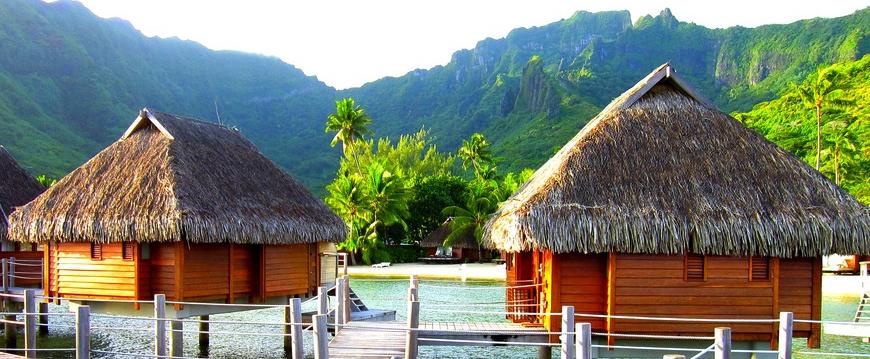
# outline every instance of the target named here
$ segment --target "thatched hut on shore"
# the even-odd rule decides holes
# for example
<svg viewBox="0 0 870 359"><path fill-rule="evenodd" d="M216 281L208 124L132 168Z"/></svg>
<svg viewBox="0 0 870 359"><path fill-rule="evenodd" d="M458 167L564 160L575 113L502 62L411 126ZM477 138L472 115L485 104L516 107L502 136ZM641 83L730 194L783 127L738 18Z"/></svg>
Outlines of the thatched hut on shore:
<svg viewBox="0 0 870 359"><path fill-rule="evenodd" d="M37 249L37 245L23 244L7 241L8 217L18 206L22 206L35 198L44 191L44 187L14 160L12 155L4 147L0 145L0 245L2 245L2 258L15 257L31 259L36 258L41 258L41 254Z"/></svg>
<svg viewBox="0 0 870 359"><path fill-rule="evenodd" d="M715 326L731 326L735 341L776 342L777 323L728 323L726 318L776 318L781 310L794 312L797 319L821 319L821 257L830 254L870 253L870 212L854 198L801 161L711 105L676 76L670 64L664 64L608 105L538 171L487 223L484 242L507 253L507 278L515 284L539 283L540 288L508 290L509 305L527 301L539 307L509 306L509 311L558 312L563 305L573 305L578 313L636 316L723 318L723 323L643 321L607 318L577 319L592 322L594 332L710 336ZM811 347L818 347L821 330L818 324L795 323L795 337L807 337ZM558 332L558 319L533 315L512 317L517 321L536 322Z"/></svg>
<svg viewBox="0 0 870 359"><path fill-rule="evenodd" d="M29 204L18 209L10 218L10 239L20 242L38 242L46 245L47 275L43 282L46 295L55 297L117 299L149 299L159 292L176 301L262 302L279 297L314 294L319 283L318 244L341 241L345 236L345 224L318 199L264 156L236 130L218 125L144 109L122 137L65 177Z"/></svg>
<svg viewBox="0 0 870 359"><path fill-rule="evenodd" d="M448 246L444 244L452 231L451 227L452 217L445 220L440 227L430 233L420 242L420 246L425 249L425 253L430 261L437 262L439 258L460 261L477 261L490 259L491 255L490 250L479 245L472 231L464 234Z"/></svg>

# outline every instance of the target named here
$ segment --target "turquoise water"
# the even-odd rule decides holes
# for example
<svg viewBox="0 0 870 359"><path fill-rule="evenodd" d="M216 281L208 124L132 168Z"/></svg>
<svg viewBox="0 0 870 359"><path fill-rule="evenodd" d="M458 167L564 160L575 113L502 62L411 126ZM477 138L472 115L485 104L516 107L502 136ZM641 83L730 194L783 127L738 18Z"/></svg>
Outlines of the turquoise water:
<svg viewBox="0 0 870 359"><path fill-rule="evenodd" d="M461 322L505 322L504 315L455 313L455 311L504 311L503 304L472 305L466 303L487 303L504 301L503 283L426 281L420 283L420 296L423 301L420 321ZM212 324L210 358L283 358L282 337L273 336L282 332L279 326L257 326L233 324ZM154 351L151 346L153 329L151 322L125 319L95 318L92 324L94 335L91 348L102 351L149 354ZM351 284L353 289L366 303L370 308L397 310L397 320L405 320L407 311L405 300L408 284L406 280L370 280L352 279ZM537 348L528 347L464 347L422 346L420 352L422 358L536 358ZM823 296L823 315L825 320L851 320L857 303L857 296ZM870 353L870 344L864 343L858 338L823 335L821 352L838 352ZM281 309L266 309L210 316L212 320L240 321L280 322L283 316ZM54 326L50 340L40 340L39 346L72 347L73 329ZM200 355L197 345L197 333L185 333L185 356L194 357ZM51 325L69 326L73 324L71 317L51 317ZM305 334L306 352L311 353L313 339L310 332ZM806 340L800 339L793 342L796 350L806 350ZM123 358L124 356L94 353L95 358ZM66 307L51 305L51 312L66 312ZM197 330L195 324L187 323L184 330ZM801 358L824 358L819 356L795 355ZM313 303L308 303L304 309L314 310ZM50 357L63 358L72 356L58 354Z"/></svg>

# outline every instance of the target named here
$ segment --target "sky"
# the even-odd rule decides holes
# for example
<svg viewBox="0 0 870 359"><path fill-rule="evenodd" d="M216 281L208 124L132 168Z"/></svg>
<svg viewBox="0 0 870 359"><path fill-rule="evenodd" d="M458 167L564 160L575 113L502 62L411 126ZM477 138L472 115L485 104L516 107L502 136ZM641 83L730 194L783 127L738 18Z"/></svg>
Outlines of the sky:
<svg viewBox="0 0 870 359"><path fill-rule="evenodd" d="M630 10L633 20L647 14L656 15L667 6L679 20L719 29L738 25L749 27L774 23L787 23L806 18L843 16L870 5L868 0L806 1L731 0L725 1L677 0L593 0L341 0L255 0L233 1L179 0L79 0L98 16L125 18L147 36L172 37L196 41L214 50L235 50L277 57L339 89L359 86L386 76L400 76L412 70L446 64L455 51L474 47L477 42L488 37L503 38L513 28L539 26L569 17L576 11Z"/></svg>

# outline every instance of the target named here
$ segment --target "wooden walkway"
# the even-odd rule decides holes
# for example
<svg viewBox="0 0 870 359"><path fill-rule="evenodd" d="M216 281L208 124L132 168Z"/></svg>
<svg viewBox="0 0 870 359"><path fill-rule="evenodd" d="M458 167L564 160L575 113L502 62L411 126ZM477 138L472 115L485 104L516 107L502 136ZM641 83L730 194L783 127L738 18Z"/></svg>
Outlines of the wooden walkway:
<svg viewBox="0 0 870 359"><path fill-rule="evenodd" d="M344 359L399 358L404 358L407 322L351 322L336 335L329 344L330 358ZM540 334L547 332L541 327L526 327L513 323L464 323L442 322L422 322L419 327L419 345L430 345L461 346L466 345L479 346L498 345L495 344L443 342L439 340L461 340L472 341L544 343L548 342L548 336ZM436 339L440 341L428 341L424 339Z"/></svg>

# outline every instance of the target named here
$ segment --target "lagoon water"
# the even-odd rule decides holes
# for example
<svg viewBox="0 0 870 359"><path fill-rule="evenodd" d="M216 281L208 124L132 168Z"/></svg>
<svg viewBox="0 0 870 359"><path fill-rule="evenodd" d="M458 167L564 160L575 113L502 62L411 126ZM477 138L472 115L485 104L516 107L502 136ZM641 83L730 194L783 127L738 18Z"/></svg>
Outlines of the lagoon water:
<svg viewBox="0 0 870 359"><path fill-rule="evenodd" d="M455 313L455 311L503 311L503 304L464 304L469 303L496 303L504 301L503 282L451 282L422 280L420 284L420 295L423 300L421 308L421 321L482 322L504 322L504 316L496 314ZM231 324L211 324L211 347L209 358L284 358L280 328L276 326L258 326ZM97 318L92 324L92 347L95 351L133 353L144 355L153 353L152 344L153 323L147 321L107 318ZM405 320L405 299L408 284L406 280L373 280L351 279L351 286L370 308L397 310L397 320ZM536 358L536 349L528 347L466 347L422 346L420 352L422 358ZM852 295L824 295L823 300L823 315L825 320L851 320L856 307L857 297ZM67 327L52 327L51 338L39 340L38 347L71 347L73 342L72 317L51 317L51 324ZM870 344L864 343L858 338L823 335L822 348L816 351L835 352L870 353ZM280 322L283 315L281 309L267 309L210 316L212 320L240 321ZM200 354L197 345L197 333L185 332L185 357L196 357ZM95 352L92 356L96 358L136 358L131 356ZM793 343L796 351L806 351L806 340L798 339ZM305 336L306 352L311 353L313 338L308 331ZM52 312L65 312L65 306L51 305ZM63 354L58 353L52 358L65 358L72 357L71 353ZM187 323L184 330L198 330L195 324ZM818 356L794 355L798 358L821 358ZM313 303L307 303L303 309L314 310ZM132 328L127 330L111 328ZM229 334L213 334L220 332ZM248 333L261 334L255 336Z"/></svg>

